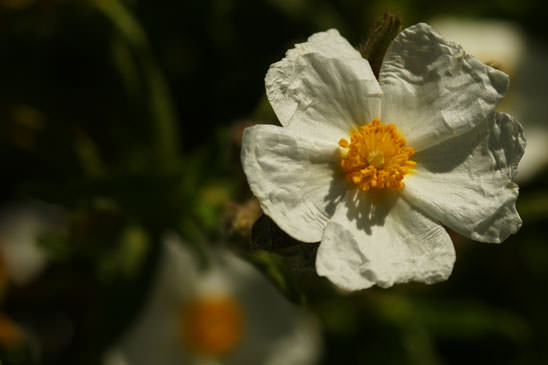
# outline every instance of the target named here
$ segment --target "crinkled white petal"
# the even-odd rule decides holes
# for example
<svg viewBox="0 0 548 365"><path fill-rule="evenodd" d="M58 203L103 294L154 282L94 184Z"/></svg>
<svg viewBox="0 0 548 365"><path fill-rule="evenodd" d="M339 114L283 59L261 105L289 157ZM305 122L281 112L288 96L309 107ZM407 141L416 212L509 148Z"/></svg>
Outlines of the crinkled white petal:
<svg viewBox="0 0 548 365"><path fill-rule="evenodd" d="M246 129L243 138L241 157L243 168L247 176L250 188L259 201L262 208L286 233L303 242L316 242L320 240L327 223L334 211L336 201L342 197L346 183L340 172L340 154L336 139L330 143L308 138L286 128L269 125L259 125Z"/></svg>
<svg viewBox="0 0 548 365"><path fill-rule="evenodd" d="M518 65L521 63L525 53L526 44L523 32L516 23L493 18L470 18L441 16L435 18L428 22L435 30L441 33L444 38L455 42L462 46L465 51L483 62L493 64L512 76Z"/></svg>
<svg viewBox="0 0 548 365"><path fill-rule="evenodd" d="M546 73L544 65L548 62L546 55L542 48L537 45L530 44L517 24L511 22L494 19L474 19L447 17L441 17L433 19L430 24L446 38L454 41L461 45L466 51L484 62L492 64L508 73L512 81L509 93L497 109L508 113L516 117L524 123L524 131L527 142L527 148L520 162L517 181L521 183L531 179L548 164L548 131L545 124L540 122L546 120L545 103L547 96L545 83Z"/></svg>
<svg viewBox="0 0 548 365"><path fill-rule="evenodd" d="M382 287L389 287L396 283L415 281L425 282L429 284L447 279L451 272L455 259L455 252L450 238L441 225L428 217L395 194L388 192L368 193L349 191L342 202L338 205L335 214L326 229L316 257L316 270L319 275L324 276L343 289L352 291L367 288L375 284Z"/></svg>
<svg viewBox="0 0 548 365"><path fill-rule="evenodd" d="M368 62L335 30L313 34L306 43L298 44L287 52L285 58L271 66L265 78L267 96L282 125L295 129L304 130L308 134L327 141L334 141L347 136L354 126L368 123L374 118L380 117L380 101L382 92Z"/></svg>
<svg viewBox="0 0 548 365"><path fill-rule="evenodd" d="M440 143L454 136L465 133L486 120L505 94L508 83L508 75L484 64L477 59L465 53L461 47L454 43L443 39L428 24L420 23L404 30L395 38L387 50L379 76L379 81L383 90L382 119L384 123L395 123L416 152Z"/></svg>
<svg viewBox="0 0 548 365"><path fill-rule="evenodd" d="M525 146L521 125L513 118L505 113L495 112L488 121L469 132L414 155L413 160L417 161L416 172L405 177L405 187L402 193L404 198L447 226L472 239L485 242L501 242L520 228L521 220L515 206L515 202L518 196L518 186L514 183L518 163L523 153Z"/></svg>
<svg viewBox="0 0 548 365"><path fill-rule="evenodd" d="M296 110L298 105L299 100L295 98L289 88L296 78L301 70L299 70L296 63L298 58L306 54L313 53L318 54L326 58L337 58L356 59L361 58L360 54L339 34L337 30L333 29L324 32L317 33L309 37L306 43L295 44L294 48L290 49L286 52L286 56L282 60L271 65L265 78L266 92L269 100L281 124L286 126Z"/></svg>

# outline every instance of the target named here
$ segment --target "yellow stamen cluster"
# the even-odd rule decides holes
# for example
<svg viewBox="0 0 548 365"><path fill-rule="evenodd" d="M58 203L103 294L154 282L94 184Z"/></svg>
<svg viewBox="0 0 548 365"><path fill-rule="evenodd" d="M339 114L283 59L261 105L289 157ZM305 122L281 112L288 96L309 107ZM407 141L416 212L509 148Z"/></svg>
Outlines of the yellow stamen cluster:
<svg viewBox="0 0 548 365"><path fill-rule="evenodd" d="M180 327L182 336L185 343L190 349L200 354L214 357L223 355L231 351L240 341L243 333L244 319L239 303L235 299L230 296L215 296L211 297L199 298L189 305L184 307L180 321Z"/></svg>
<svg viewBox="0 0 548 365"><path fill-rule="evenodd" d="M355 184L364 191L387 188L395 190L402 189L404 185L402 181L405 175L409 173L409 167L414 166L415 162L408 159L415 153L412 147L406 146L406 142L394 124L382 124L379 119L373 119L372 123L361 126L350 138L350 142L343 138L339 141L339 145L345 149L341 164L347 180Z"/></svg>

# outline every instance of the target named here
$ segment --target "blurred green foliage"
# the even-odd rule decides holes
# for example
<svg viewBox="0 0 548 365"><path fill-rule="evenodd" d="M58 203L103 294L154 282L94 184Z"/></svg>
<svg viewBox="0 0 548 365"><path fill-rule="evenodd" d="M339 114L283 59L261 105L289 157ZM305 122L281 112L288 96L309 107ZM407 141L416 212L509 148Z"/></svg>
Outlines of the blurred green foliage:
<svg viewBox="0 0 548 365"><path fill-rule="evenodd" d="M509 0L431 2L403 0L377 1L341 0L189 0L185 1L107 0L0 0L0 162L3 168L0 190L2 204L25 199L40 199L67 208L68 230L45 235L39 240L53 260L38 281L22 286L9 285L1 310L33 332L33 340L21 347L0 349L1 364L98 364L104 353L136 317L154 277L161 242L166 232L176 231L199 251L200 245L218 242L234 247L266 274L290 299L315 311L324 325L324 364L548 363L548 247L546 220L548 216L548 171L522 187L518 208L525 222L520 232L500 246L475 244L455 235L458 260L450 281L433 286L407 284L386 290L377 288L350 295L340 293L315 275L312 265L316 247L291 240L265 217L259 219L252 236L250 223L238 234L222 228L234 223L227 214L229 203L240 204L251 198L239 162L239 137L244 126L253 123L277 123L264 95L263 78L268 66L281 58L287 48L314 32L334 26L356 46L364 45L371 26L386 11L400 15L403 27L439 14L498 17L515 21L546 47L544 28L546 8L541 2Z"/></svg>

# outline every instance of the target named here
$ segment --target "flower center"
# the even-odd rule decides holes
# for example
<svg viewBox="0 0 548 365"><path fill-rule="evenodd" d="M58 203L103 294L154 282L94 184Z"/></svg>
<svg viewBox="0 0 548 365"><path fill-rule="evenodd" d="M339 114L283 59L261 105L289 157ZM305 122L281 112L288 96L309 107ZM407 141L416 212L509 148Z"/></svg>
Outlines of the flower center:
<svg viewBox="0 0 548 365"><path fill-rule="evenodd" d="M350 138L350 142L343 138L337 143L346 150L341 161L341 165L347 180L357 185L361 190L366 191L374 188L379 189L387 188L395 190L402 189L404 185L402 181L405 175L409 173L409 167L414 166L415 162L408 159L415 153L412 147L406 146L406 142L394 124L382 124L379 119L373 119L371 123L361 126Z"/></svg>
<svg viewBox="0 0 548 365"><path fill-rule="evenodd" d="M2 313L0 313L0 348L5 347L12 348L17 347L21 345L23 341L23 333L16 323L12 321L9 317Z"/></svg>
<svg viewBox="0 0 548 365"><path fill-rule="evenodd" d="M236 300L229 296L218 296L214 297L199 298L184 308L180 321L180 327L184 342L194 351L203 355L212 356L219 356L227 353L235 347L242 337L243 329L243 315L239 305Z"/></svg>

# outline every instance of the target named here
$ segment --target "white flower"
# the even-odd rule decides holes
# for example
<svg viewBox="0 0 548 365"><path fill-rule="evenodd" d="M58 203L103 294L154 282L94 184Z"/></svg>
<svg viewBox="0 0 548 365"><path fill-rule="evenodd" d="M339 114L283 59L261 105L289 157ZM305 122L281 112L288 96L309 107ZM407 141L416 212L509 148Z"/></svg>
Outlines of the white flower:
<svg viewBox="0 0 548 365"><path fill-rule="evenodd" d="M376 285L387 287L399 282L417 281L432 283L447 279L451 272L455 258L453 245L442 224L472 239L487 242L500 242L519 229L521 220L515 208L519 188L514 182L517 166L525 146L521 126L511 115L493 111L504 95L508 84L507 75L466 54L459 45L443 40L430 26L421 23L403 30L392 42L385 55L378 81L374 76L368 62L335 30L319 33L288 51L285 58L271 66L266 76L266 90L268 98L283 127L268 125L253 126L245 131L242 149L242 163L250 186L266 214L291 236L305 242L321 241L316 259L316 272L346 290L357 290Z"/></svg>
<svg viewBox="0 0 548 365"><path fill-rule="evenodd" d="M485 62L492 64L509 74L512 79L512 84L504 101L497 109L511 114L524 121L524 132L527 142L527 148L520 163L517 181L524 182L532 178L548 164L548 118L546 112L546 101L548 97L548 88L546 81L548 74L544 67L548 61L548 54L546 48L539 44L535 44L525 36L517 24L507 21L491 19L468 19L448 17L440 17L432 20L433 26L445 37L460 44L466 52Z"/></svg>
<svg viewBox="0 0 548 365"><path fill-rule="evenodd" d="M0 212L0 258L5 266L8 279L18 285L24 285L40 275L45 268L48 261L48 256L44 249L39 246L38 241L40 235L53 230L61 228L64 222L64 211L59 207L39 202L20 202L4 206Z"/></svg>
<svg viewBox="0 0 548 365"><path fill-rule="evenodd" d="M196 258L172 235L166 242L161 263L161 270L143 312L118 345L106 354L105 365L124 364L153 364L164 365L187 364L304 364L314 364L319 356L320 341L318 323L310 314L286 301L276 289L259 273L252 266L225 250L219 249L208 253L210 264L207 268L200 268Z"/></svg>

